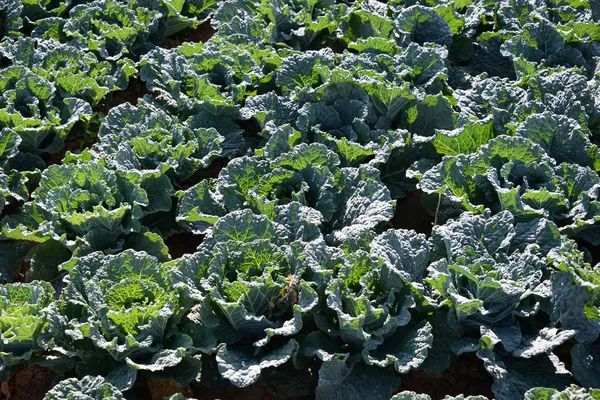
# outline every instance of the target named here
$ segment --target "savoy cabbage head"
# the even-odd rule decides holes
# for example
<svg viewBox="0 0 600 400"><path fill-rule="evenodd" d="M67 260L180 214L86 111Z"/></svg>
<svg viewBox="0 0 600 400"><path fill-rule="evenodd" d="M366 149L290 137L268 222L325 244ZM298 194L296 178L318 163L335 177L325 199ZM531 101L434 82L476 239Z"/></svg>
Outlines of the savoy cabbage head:
<svg viewBox="0 0 600 400"><path fill-rule="evenodd" d="M129 240L136 236L145 237L154 236L142 228L141 220L144 215L160 211L167 211L171 208L170 183L166 176L119 171L113 171L98 163L83 162L78 164L52 165L42 173L40 183L33 199L24 204L20 213L3 219L2 234L3 238L40 243L52 240L61 244L63 248L82 254L100 250L110 253L118 251L126 247L136 247Z"/></svg>
<svg viewBox="0 0 600 400"><path fill-rule="evenodd" d="M593 169L575 164L563 163L559 164L545 152L543 146L553 153L568 154L571 148L577 150L577 143L573 137L567 142L571 147L565 146L561 150L549 148L547 139L538 135L534 140L539 141L541 145L522 137L499 136L481 147L474 153L444 157L441 163L430 169L422 175L419 185L425 193L439 196L441 203L440 212L450 211L454 208L480 213L487 207L495 213L505 210L510 211L518 220L523 221L539 218L547 218L558 224L562 232L572 236L578 235L593 243L598 243L596 221L600 220L599 203L600 178ZM555 131L543 130L546 137L555 133L559 136L558 126ZM572 156L585 164L585 158Z"/></svg>
<svg viewBox="0 0 600 400"><path fill-rule="evenodd" d="M54 83L58 95L63 98L78 98L87 102L92 106L107 102L111 97L111 92L127 89L130 77L136 73L136 68L131 60L125 59L112 63L101 59L92 51L83 51L79 47L49 39L39 42L31 38L25 37L7 43L0 51L14 66L23 66L30 69L40 77Z"/></svg>
<svg viewBox="0 0 600 400"><path fill-rule="evenodd" d="M203 177L207 175L211 162L217 158L236 155L240 137L223 137L215 128L204 128L195 116L182 123L177 117L170 115L158 105L143 101L135 107L127 103L112 109L105 118L99 132L99 142L91 151L95 158L110 167L134 171L152 171L168 176L175 186L180 186L186 181L195 176Z"/></svg>
<svg viewBox="0 0 600 400"><path fill-rule="evenodd" d="M48 326L48 312L46 308L54 301L54 290L49 282L35 281L30 283L11 283L0 285L0 340L0 378L7 379L11 374L11 368L24 362L35 362L37 358L44 351L38 342L40 335Z"/></svg>
<svg viewBox="0 0 600 400"><path fill-rule="evenodd" d="M91 117L92 111L88 103L80 99L70 97L62 99L58 94L54 84L40 76L25 66L15 66L2 69L0 75L0 128L9 128L21 136L20 150L36 154L44 152L49 153L57 152L63 148L65 139L75 124L79 121L86 121Z"/></svg>
<svg viewBox="0 0 600 400"><path fill-rule="evenodd" d="M54 314L49 326L50 338L47 345L86 363L86 368L80 372L101 374L120 389L127 390L133 385L137 371L171 377L184 384L197 376L200 366L200 360L194 357L190 350L192 342L190 337L173 329L185 310L179 306L178 293L171 288L173 273L167 265L144 252L127 250L116 255L106 255L101 252L95 252L81 258L75 257L60 267L68 273L64 280L64 288L53 310Z"/></svg>
<svg viewBox="0 0 600 400"><path fill-rule="evenodd" d="M311 270L303 254L309 247L326 248L325 244L310 223L303 221L302 206L296 203L278 208L278 222L273 222L263 215L256 215L249 210L234 211L219 219L196 253L175 263L179 270L176 279L184 292L198 303L198 316L188 328L194 332L204 332L205 340L212 342L213 349L203 349L211 352L217 349L217 340L208 338L218 334L224 343L218 346L217 361L221 375L237 386L244 387L256 382L263 368L272 367L286 363L297 350L297 341L286 337L297 336L304 326L304 316L318 304L318 295L314 284L310 282ZM303 231L311 235L296 236Z"/></svg>
<svg viewBox="0 0 600 400"><path fill-rule="evenodd" d="M116 0L96 0L92 2L77 5L70 10L68 19L57 17L49 17L39 21L33 33L34 37L42 39L53 39L95 52L101 59L114 61L127 57L133 59L146 52L156 45L161 43L166 33L166 27L162 13L150 4L146 6L137 1L129 2L123 2ZM154 2L157 7L159 2Z"/></svg>
<svg viewBox="0 0 600 400"><path fill-rule="evenodd" d="M374 228L392 218L394 204L387 189L379 180L379 171L367 166L356 168L340 168L338 156L321 144L299 144L293 148L284 142L281 147L276 147L266 156L241 157L231 161L215 180L204 181L182 193L179 205L178 220L196 233L206 232L219 217L233 211L248 208L275 220L277 206L297 201L320 212L324 233L330 235L330 240L340 240L353 230Z"/></svg>

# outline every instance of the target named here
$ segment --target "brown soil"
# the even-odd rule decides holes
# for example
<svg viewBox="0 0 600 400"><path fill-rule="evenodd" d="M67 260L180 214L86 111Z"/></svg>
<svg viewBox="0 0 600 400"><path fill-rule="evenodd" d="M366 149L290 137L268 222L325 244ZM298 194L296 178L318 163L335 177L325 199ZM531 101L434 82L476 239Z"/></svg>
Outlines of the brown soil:
<svg viewBox="0 0 600 400"><path fill-rule="evenodd" d="M181 387L171 380L147 380L147 387L150 394L152 400L161 400L169 397L177 393L181 393L187 397L191 397L193 394L192 390L188 387Z"/></svg>
<svg viewBox="0 0 600 400"><path fill-rule="evenodd" d="M215 400L219 399L238 400L274 400L275 398L267 389L259 385L254 385L245 389L235 388L223 390L224 389L208 389L204 388L199 392L195 394L195 398L199 400Z"/></svg>
<svg viewBox="0 0 600 400"><path fill-rule="evenodd" d="M30 263L25 261L24 259L20 259L17 263L17 270L15 280L15 282L22 282L20 283L26 282L26 275L30 268Z"/></svg>
<svg viewBox="0 0 600 400"><path fill-rule="evenodd" d="M492 379L485 371L482 363L473 353L460 356L458 360L452 364L448 370L440 374L431 375L421 371L412 371L402 377L402 383L398 392L408 390L429 395L433 400L442 399L447 395L483 395L489 398L495 397L491 391ZM186 396L201 400L214 400L218 399L239 400L277 400L278 398L262 385L256 384L246 388L215 389L200 387L193 391L187 387L181 387L169 381L157 381L140 379L134 390L139 399L157 400L179 392ZM55 374L49 369L33 365L26 367L0 386L0 400L42 400L46 392L52 388ZM309 400L314 397L290 397L285 400Z"/></svg>
<svg viewBox="0 0 600 400"><path fill-rule="evenodd" d="M53 381L55 374L52 370L35 365L27 366L16 374L11 377L8 381L2 383L0 387L0 399L5 400L39 400L43 399L45 395L53 386Z"/></svg>
<svg viewBox="0 0 600 400"><path fill-rule="evenodd" d="M552 352L558 357L560 361L564 363L567 370L572 371L572 365L571 350L576 343L577 343L575 339L572 339L568 341L557 347Z"/></svg>
<svg viewBox="0 0 600 400"><path fill-rule="evenodd" d="M226 167L231 159L222 158L221 158L214 160L211 164L209 168L209 173L211 178L217 178L222 169Z"/></svg>
<svg viewBox="0 0 600 400"><path fill-rule="evenodd" d="M0 219L7 215L14 215L19 213L21 206L25 203L21 201L14 201L12 202L4 205L4 209L3 210L1 214L0 212Z"/></svg>

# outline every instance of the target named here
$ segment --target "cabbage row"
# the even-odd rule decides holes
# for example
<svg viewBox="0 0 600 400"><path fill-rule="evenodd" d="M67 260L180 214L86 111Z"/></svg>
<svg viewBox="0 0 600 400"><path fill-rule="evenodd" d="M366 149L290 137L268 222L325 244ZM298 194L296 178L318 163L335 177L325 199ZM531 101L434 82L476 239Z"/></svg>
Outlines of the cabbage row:
<svg viewBox="0 0 600 400"><path fill-rule="evenodd" d="M130 399L138 378L171 381L182 387L266 386L277 396L310 396L319 399L429 399L428 395L403 390L402 378L413 370L442 374L463 354L474 353L492 379L495 399L600 399L600 323L600 263L592 255L600 245L600 3L596 0L504 0L497 2L477 0L222 0L60 0L0 0L0 371L1 382L33 363L54 370L58 382L44 399ZM431 232L416 232L393 216L411 214L403 198L417 194L434 222ZM174 259L169 253L169 238L202 241L195 251ZM201 31L215 33L205 42L185 41ZM136 85L142 88L131 103L119 99ZM484 396L446 397L477 400Z"/></svg>

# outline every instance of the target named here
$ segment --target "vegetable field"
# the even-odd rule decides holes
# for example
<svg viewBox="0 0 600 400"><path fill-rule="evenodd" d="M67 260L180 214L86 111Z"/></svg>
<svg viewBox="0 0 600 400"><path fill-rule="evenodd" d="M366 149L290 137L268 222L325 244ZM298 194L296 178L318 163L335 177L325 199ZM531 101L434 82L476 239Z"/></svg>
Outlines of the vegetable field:
<svg viewBox="0 0 600 400"><path fill-rule="evenodd" d="M228 399L410 400L465 399L531 400L600 399L600 0L93 0L0 0L0 398L9 400Z"/></svg>

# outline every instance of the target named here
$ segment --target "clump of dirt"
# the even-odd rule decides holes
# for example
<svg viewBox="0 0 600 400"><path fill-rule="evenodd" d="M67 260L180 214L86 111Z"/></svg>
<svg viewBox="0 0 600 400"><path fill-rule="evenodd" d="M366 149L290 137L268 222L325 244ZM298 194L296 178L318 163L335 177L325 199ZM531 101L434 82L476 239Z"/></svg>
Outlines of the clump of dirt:
<svg viewBox="0 0 600 400"><path fill-rule="evenodd" d="M53 382L56 375L52 370L35 365L27 366L4 382L0 385L0 398L7 400L39 400L43 399L45 395L53 386Z"/></svg>
<svg viewBox="0 0 600 400"><path fill-rule="evenodd" d="M147 379L147 387L150 393L152 400L161 400L169 397L175 394L180 393L187 397L191 397L193 395L192 390L188 387L184 387L177 385L174 381L170 380L157 380Z"/></svg>

